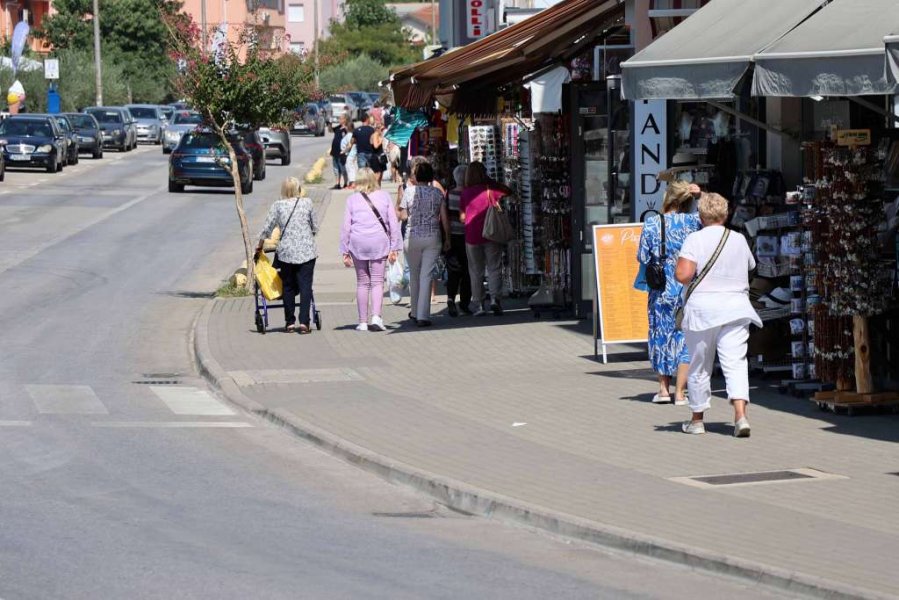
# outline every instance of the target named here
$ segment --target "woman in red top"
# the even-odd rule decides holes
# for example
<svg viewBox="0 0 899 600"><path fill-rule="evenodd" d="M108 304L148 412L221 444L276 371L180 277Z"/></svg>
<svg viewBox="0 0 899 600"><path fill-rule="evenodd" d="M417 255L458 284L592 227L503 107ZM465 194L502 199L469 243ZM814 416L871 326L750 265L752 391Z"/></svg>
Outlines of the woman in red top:
<svg viewBox="0 0 899 600"><path fill-rule="evenodd" d="M490 179L482 162L472 162L468 167L465 180L465 188L461 191L460 204L460 219L465 225L465 238L472 292L472 298L476 304L475 316L483 316L487 314L483 284L486 271L490 301L489 310L499 317L503 312L500 302L502 283L502 263L503 245L488 240L483 237L483 230L488 208L510 192L508 188Z"/></svg>

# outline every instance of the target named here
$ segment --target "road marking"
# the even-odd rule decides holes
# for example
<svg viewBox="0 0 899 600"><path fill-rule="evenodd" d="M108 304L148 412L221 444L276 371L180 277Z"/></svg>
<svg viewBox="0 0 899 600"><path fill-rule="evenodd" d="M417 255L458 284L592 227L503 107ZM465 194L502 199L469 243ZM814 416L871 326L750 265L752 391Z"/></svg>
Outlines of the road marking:
<svg viewBox="0 0 899 600"><path fill-rule="evenodd" d="M321 368L317 369L281 369L234 371L228 373L238 386L244 387L261 384L291 384L314 383L328 383L362 381L364 378L355 370L348 368Z"/></svg>
<svg viewBox="0 0 899 600"><path fill-rule="evenodd" d="M254 426L250 423L238 421L207 422L195 421L165 421L161 422L145 421L123 421L115 422L111 421L109 422L95 422L90 424L95 427L112 428L171 428L175 429L182 428L250 428Z"/></svg>
<svg viewBox="0 0 899 600"><path fill-rule="evenodd" d="M183 415L218 416L236 415L235 411L217 400L204 390L193 387L150 386L150 390L162 400L174 414Z"/></svg>
<svg viewBox="0 0 899 600"><path fill-rule="evenodd" d="M108 411L90 387L85 385L25 385L26 390L31 397L38 411L42 414L108 414Z"/></svg>
<svg viewBox="0 0 899 600"><path fill-rule="evenodd" d="M46 250L102 222L119 213L129 209L157 194L167 189L166 184L152 190L118 207L85 222L76 229L49 240L24 253L21 262L24 262ZM1 274L15 265L10 265L0 269Z"/></svg>
<svg viewBox="0 0 899 600"><path fill-rule="evenodd" d="M25 427L33 425L31 421L7 420L0 420L0 427Z"/></svg>

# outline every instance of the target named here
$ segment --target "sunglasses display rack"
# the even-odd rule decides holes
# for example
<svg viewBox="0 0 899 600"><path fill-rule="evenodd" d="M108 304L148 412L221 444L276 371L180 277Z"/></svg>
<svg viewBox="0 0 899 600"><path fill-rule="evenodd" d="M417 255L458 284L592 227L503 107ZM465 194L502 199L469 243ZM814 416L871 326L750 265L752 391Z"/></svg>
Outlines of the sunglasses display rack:
<svg viewBox="0 0 899 600"><path fill-rule="evenodd" d="M496 127L492 125L473 125L468 127L468 155L471 162L482 162L486 168L489 177L495 180L501 181L501 173L499 161L499 145Z"/></svg>

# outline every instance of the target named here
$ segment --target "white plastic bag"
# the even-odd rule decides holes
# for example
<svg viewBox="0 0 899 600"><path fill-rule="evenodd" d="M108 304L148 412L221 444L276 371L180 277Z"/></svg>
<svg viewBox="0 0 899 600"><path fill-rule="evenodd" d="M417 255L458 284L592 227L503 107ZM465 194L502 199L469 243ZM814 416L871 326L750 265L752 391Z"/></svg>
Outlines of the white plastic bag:
<svg viewBox="0 0 899 600"><path fill-rule="evenodd" d="M391 302L396 305L401 303L402 299L405 294L408 283L408 279L405 273L403 261L398 257L393 263L388 263L387 273L386 275L390 298Z"/></svg>

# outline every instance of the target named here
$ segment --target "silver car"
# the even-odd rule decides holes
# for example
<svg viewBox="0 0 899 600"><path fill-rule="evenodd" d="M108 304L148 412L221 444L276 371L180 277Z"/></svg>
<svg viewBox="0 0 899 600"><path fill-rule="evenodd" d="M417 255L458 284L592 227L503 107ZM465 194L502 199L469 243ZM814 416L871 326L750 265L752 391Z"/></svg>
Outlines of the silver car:
<svg viewBox="0 0 899 600"><path fill-rule="evenodd" d="M184 134L193 131L202 125L204 121L202 115L196 112L181 110L176 110L173 115L171 121L164 132L163 137L162 149L164 154L169 154L178 144Z"/></svg>
<svg viewBox="0 0 899 600"><path fill-rule="evenodd" d="M137 138L138 142L149 142L158 145L162 143L165 126L165 119L158 105L138 104L131 104L126 106L136 122Z"/></svg>
<svg viewBox="0 0 899 600"><path fill-rule="evenodd" d="M348 96L339 94L337 95L332 95L329 100L331 107L331 127L336 126L339 122L339 118L345 115L354 121L357 117L358 113L358 108L354 101Z"/></svg>

